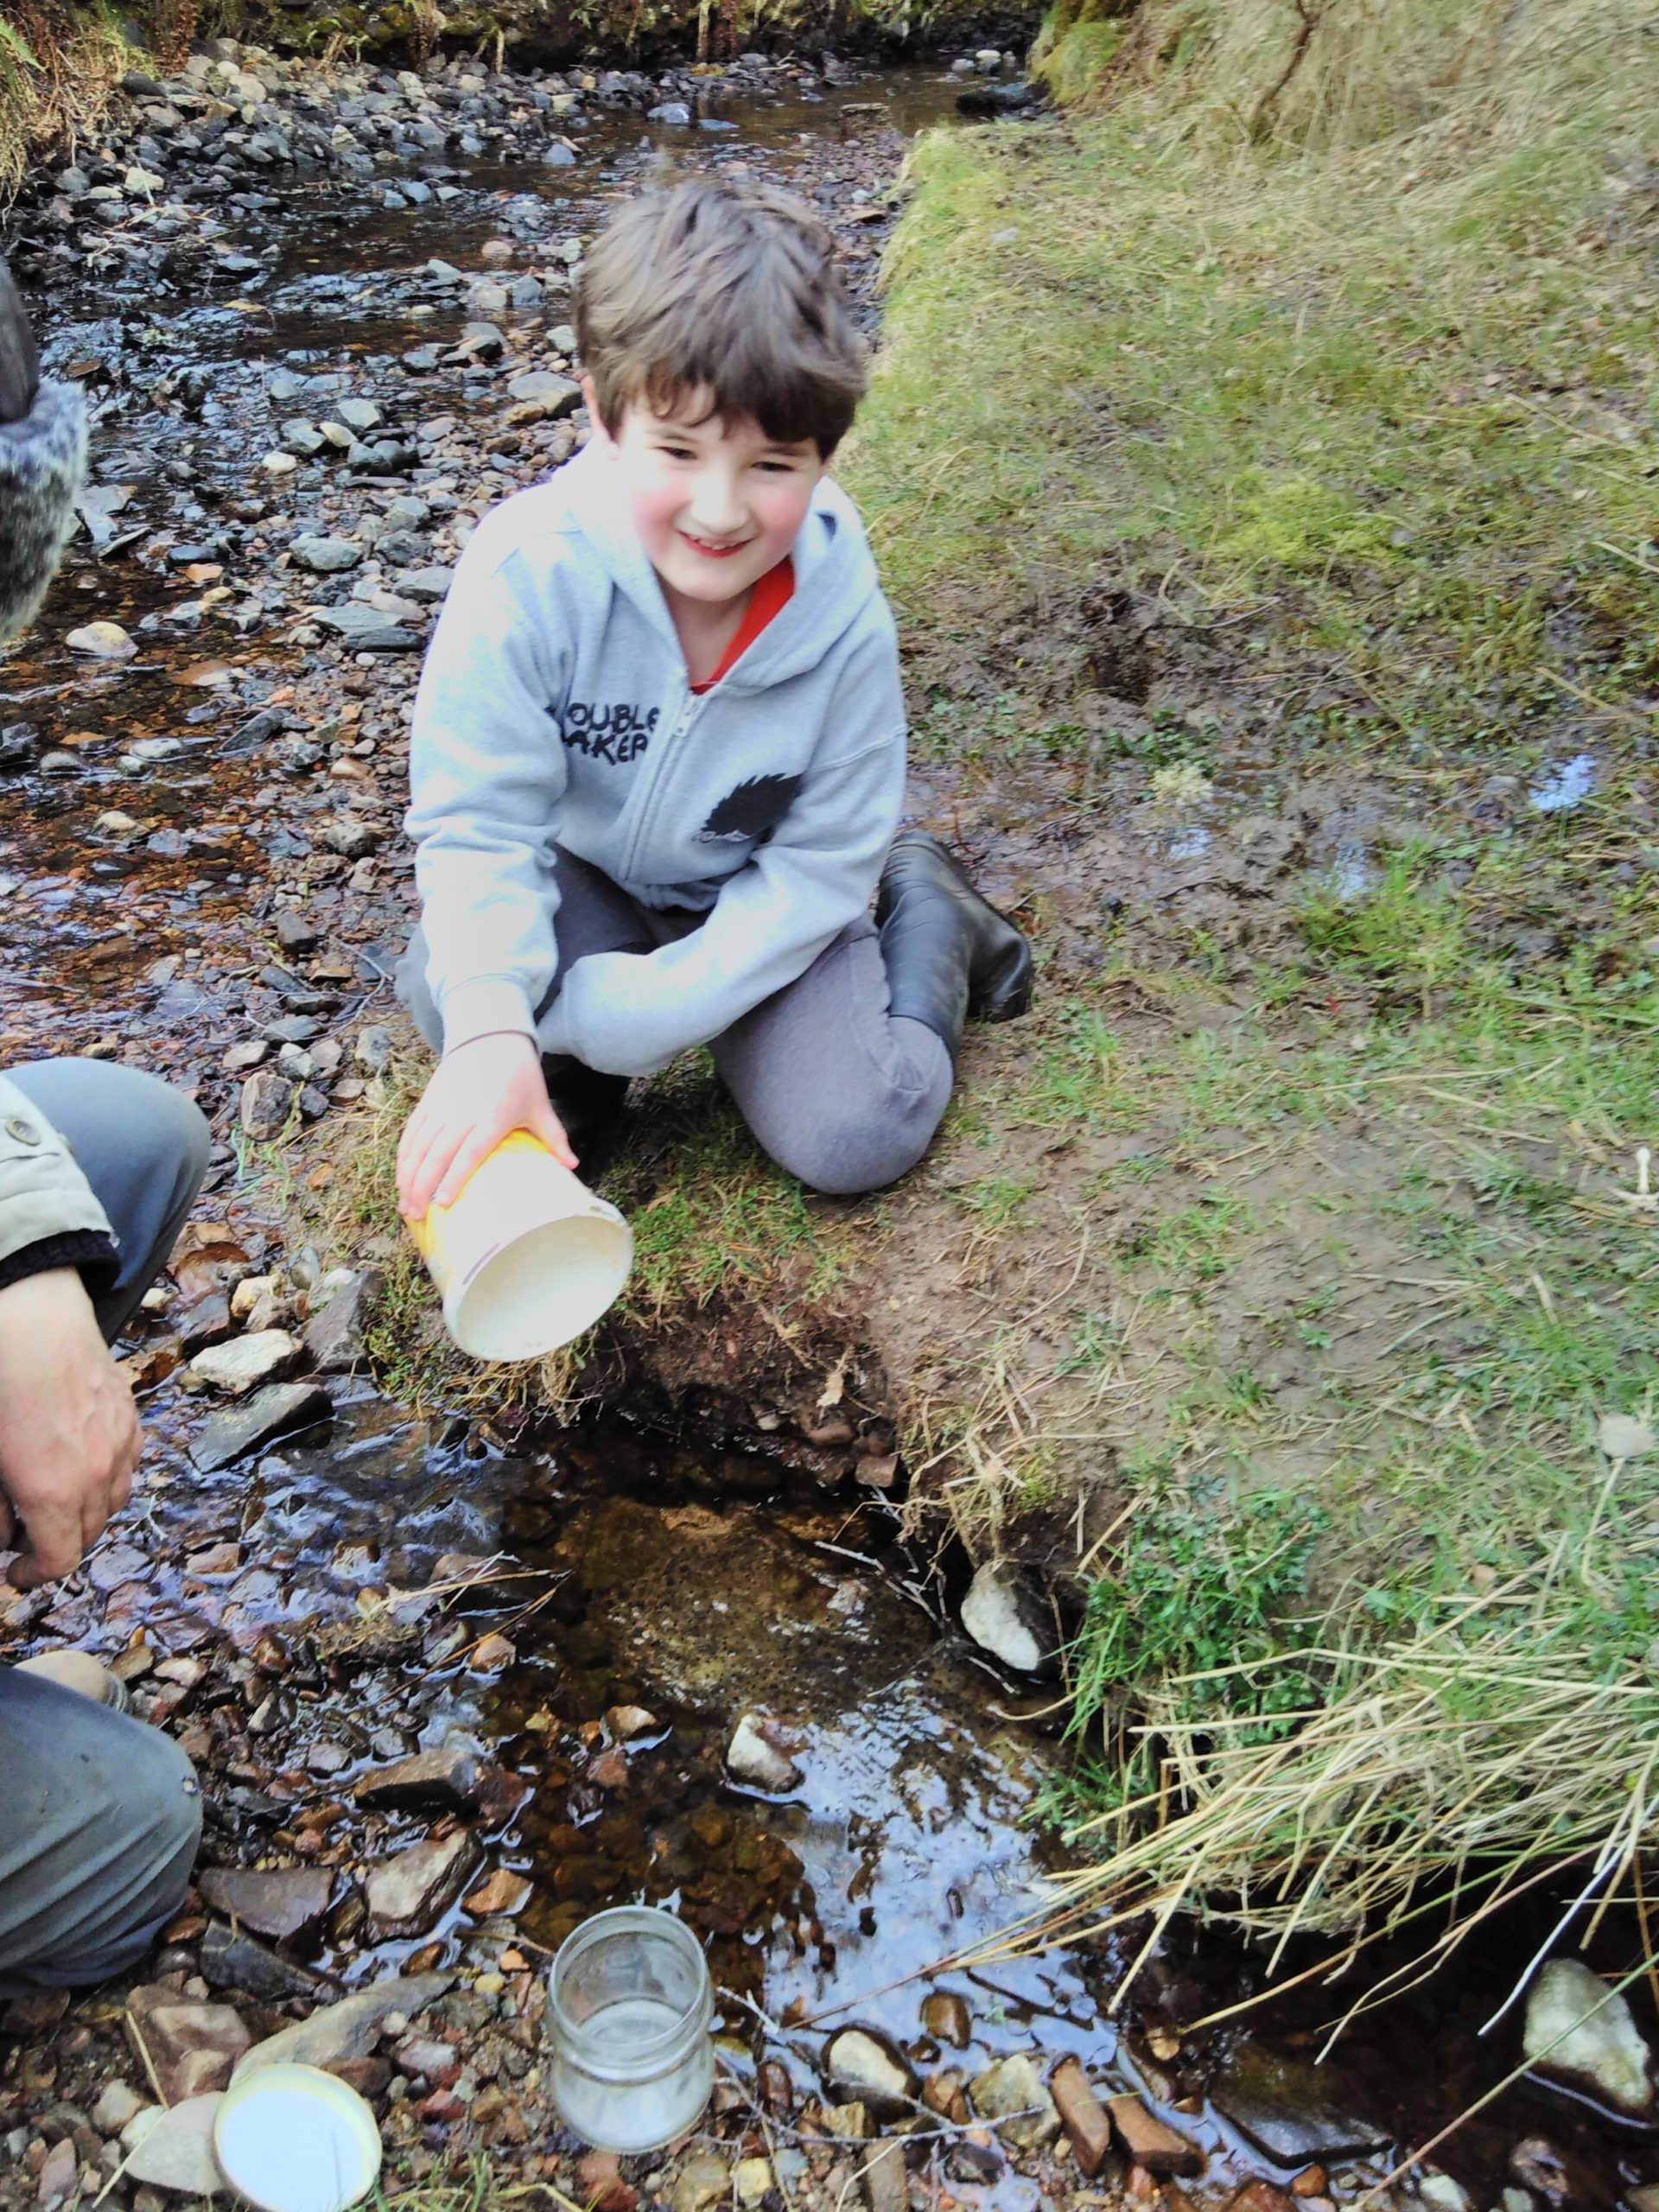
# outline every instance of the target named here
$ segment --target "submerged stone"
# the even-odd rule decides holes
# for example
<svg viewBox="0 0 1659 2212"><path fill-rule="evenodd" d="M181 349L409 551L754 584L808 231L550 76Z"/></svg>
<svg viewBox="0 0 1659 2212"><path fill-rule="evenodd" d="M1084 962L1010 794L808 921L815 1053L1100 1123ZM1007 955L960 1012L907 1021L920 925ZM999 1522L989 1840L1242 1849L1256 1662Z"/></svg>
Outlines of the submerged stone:
<svg viewBox="0 0 1659 2212"><path fill-rule="evenodd" d="M1293 2062L1247 2041L1233 2050L1211 2094L1217 2109L1270 2158L1292 2168L1365 2156L1385 2146L1388 2132L1377 2124L1343 2112L1332 2103L1329 2077L1313 2066Z"/></svg>
<svg viewBox="0 0 1659 2212"><path fill-rule="evenodd" d="M976 1571L962 1608L962 1626L980 1647L1019 1671L1035 1672L1042 1668L1052 1648L1053 1630L1037 1594L1017 1570L1003 1561L987 1560Z"/></svg>
<svg viewBox="0 0 1659 2212"><path fill-rule="evenodd" d="M906 2060L885 2039L865 2029L852 2027L836 2033L824 2048L823 2063L826 2080L842 2101L856 2101L880 2118L895 2118L910 2111L918 2078Z"/></svg>
<svg viewBox="0 0 1659 2212"><path fill-rule="evenodd" d="M1624 1993L1612 1992L1591 1968L1577 1959L1555 1958L1544 1964L1529 1994L1523 2033L1524 2056L1541 2072L1560 2080L1632 2117L1647 2118L1655 2104L1651 2056Z"/></svg>

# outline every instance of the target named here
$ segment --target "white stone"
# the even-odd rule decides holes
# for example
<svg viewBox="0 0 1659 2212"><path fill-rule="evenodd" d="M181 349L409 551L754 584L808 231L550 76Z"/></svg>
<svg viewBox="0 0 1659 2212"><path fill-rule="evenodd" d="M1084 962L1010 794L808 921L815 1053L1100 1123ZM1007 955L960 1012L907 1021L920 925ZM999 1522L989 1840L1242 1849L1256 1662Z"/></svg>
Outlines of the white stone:
<svg viewBox="0 0 1659 2212"><path fill-rule="evenodd" d="M223 2190L225 2185L213 2155L211 2130L224 2092L216 2091L188 2099L158 2114L127 2160L127 2174L132 2181L149 2183L190 2196L210 2196Z"/></svg>
<svg viewBox="0 0 1659 2212"><path fill-rule="evenodd" d="M795 1789L802 1778L800 1769L766 1739L753 1714L745 1714L740 1720L726 1752L727 1770L735 1778L772 1793Z"/></svg>
<svg viewBox="0 0 1659 2212"><path fill-rule="evenodd" d="M286 1330L270 1329L240 1336L205 1350L190 1361L190 1372L203 1382L227 1394L238 1396L284 1374L298 1359L300 1342Z"/></svg>
<svg viewBox="0 0 1659 2212"><path fill-rule="evenodd" d="M1603 1415L1599 1423L1597 1440L1599 1449L1610 1459L1625 1459L1642 1456L1653 1451L1656 1444L1655 1432L1647 1424L1625 1414L1611 1413Z"/></svg>
<svg viewBox="0 0 1659 2212"><path fill-rule="evenodd" d="M98 620L69 632L64 641L70 650L97 658L107 660L125 660L137 656L138 648L127 632L119 625L111 621Z"/></svg>
<svg viewBox="0 0 1659 2212"><path fill-rule="evenodd" d="M1047 1656L1048 1643L1039 1633L1039 1615L1033 1597L1014 1571L1001 1561L989 1560L977 1569L962 1609L962 1627L976 1643L1012 1668L1026 1672L1039 1669Z"/></svg>
<svg viewBox="0 0 1659 2212"><path fill-rule="evenodd" d="M100 832L109 835L124 835L138 830L139 825L135 818L118 810L108 810L96 817L95 826Z"/></svg>
<svg viewBox="0 0 1659 2212"><path fill-rule="evenodd" d="M144 2101L128 2082L118 2078L106 2082L92 2107L92 2120L99 2133L106 2137L119 2133L144 2107Z"/></svg>
<svg viewBox="0 0 1659 2212"><path fill-rule="evenodd" d="M1416 2193L1420 2202L1432 2208L1433 2212L1472 2212L1471 2199L1460 2184L1449 2174L1435 2172L1421 2175L1416 2184Z"/></svg>
<svg viewBox="0 0 1659 2212"><path fill-rule="evenodd" d="M1523 2050L1528 2062L1547 2074L1561 2076L1628 2115L1646 2117L1654 2100L1650 2055L1623 1993L1611 1993L1607 1985L1580 1960L1557 1957L1545 1963L1529 1994L1523 2033Z"/></svg>
<svg viewBox="0 0 1659 2212"><path fill-rule="evenodd" d="M856 2027L842 2031L831 2037L823 2055L827 2078L835 2090L865 2104L880 2117L890 2117L907 2110L915 2085L914 2075L874 2037Z"/></svg>

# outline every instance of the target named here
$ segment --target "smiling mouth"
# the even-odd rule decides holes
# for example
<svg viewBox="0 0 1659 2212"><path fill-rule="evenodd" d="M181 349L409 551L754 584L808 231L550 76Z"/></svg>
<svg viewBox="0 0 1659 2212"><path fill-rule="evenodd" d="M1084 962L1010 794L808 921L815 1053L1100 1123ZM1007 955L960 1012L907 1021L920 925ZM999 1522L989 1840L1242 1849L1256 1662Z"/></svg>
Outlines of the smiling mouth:
<svg viewBox="0 0 1659 2212"><path fill-rule="evenodd" d="M730 544L715 544L702 539L690 533L682 531L679 534L686 543L705 556L717 559L729 557L744 550L751 541L742 541Z"/></svg>

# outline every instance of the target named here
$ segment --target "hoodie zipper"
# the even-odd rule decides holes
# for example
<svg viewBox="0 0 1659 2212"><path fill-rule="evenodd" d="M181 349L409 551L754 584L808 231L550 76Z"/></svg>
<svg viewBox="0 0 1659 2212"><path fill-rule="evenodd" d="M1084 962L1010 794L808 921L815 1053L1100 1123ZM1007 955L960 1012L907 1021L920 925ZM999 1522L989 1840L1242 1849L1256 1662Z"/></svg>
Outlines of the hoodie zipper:
<svg viewBox="0 0 1659 2212"><path fill-rule="evenodd" d="M693 695L688 683L672 727L658 755L658 771L644 796L638 819L621 864L620 875L624 882L632 881L638 857L654 819L658 795L671 772L671 759L704 702Z"/></svg>

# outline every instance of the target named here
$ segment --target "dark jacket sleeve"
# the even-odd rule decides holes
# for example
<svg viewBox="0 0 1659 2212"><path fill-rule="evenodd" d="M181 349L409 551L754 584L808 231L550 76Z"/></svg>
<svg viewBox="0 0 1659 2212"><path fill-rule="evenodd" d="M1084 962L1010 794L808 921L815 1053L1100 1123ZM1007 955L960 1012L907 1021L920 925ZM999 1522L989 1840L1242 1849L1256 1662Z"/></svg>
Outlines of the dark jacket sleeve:
<svg viewBox="0 0 1659 2212"><path fill-rule="evenodd" d="M85 465L86 435L84 407L74 386L45 380L29 414L16 423L0 423L0 647L10 642L34 614L50 582L73 524Z"/></svg>
<svg viewBox="0 0 1659 2212"><path fill-rule="evenodd" d="M0 426L0 647L10 641L33 615L52 578L73 523L85 461L86 435L81 397L73 385L44 382L27 416ZM22 1092L0 1076L0 1283L60 1264L108 1268L116 1250L107 1217L60 1137Z"/></svg>

